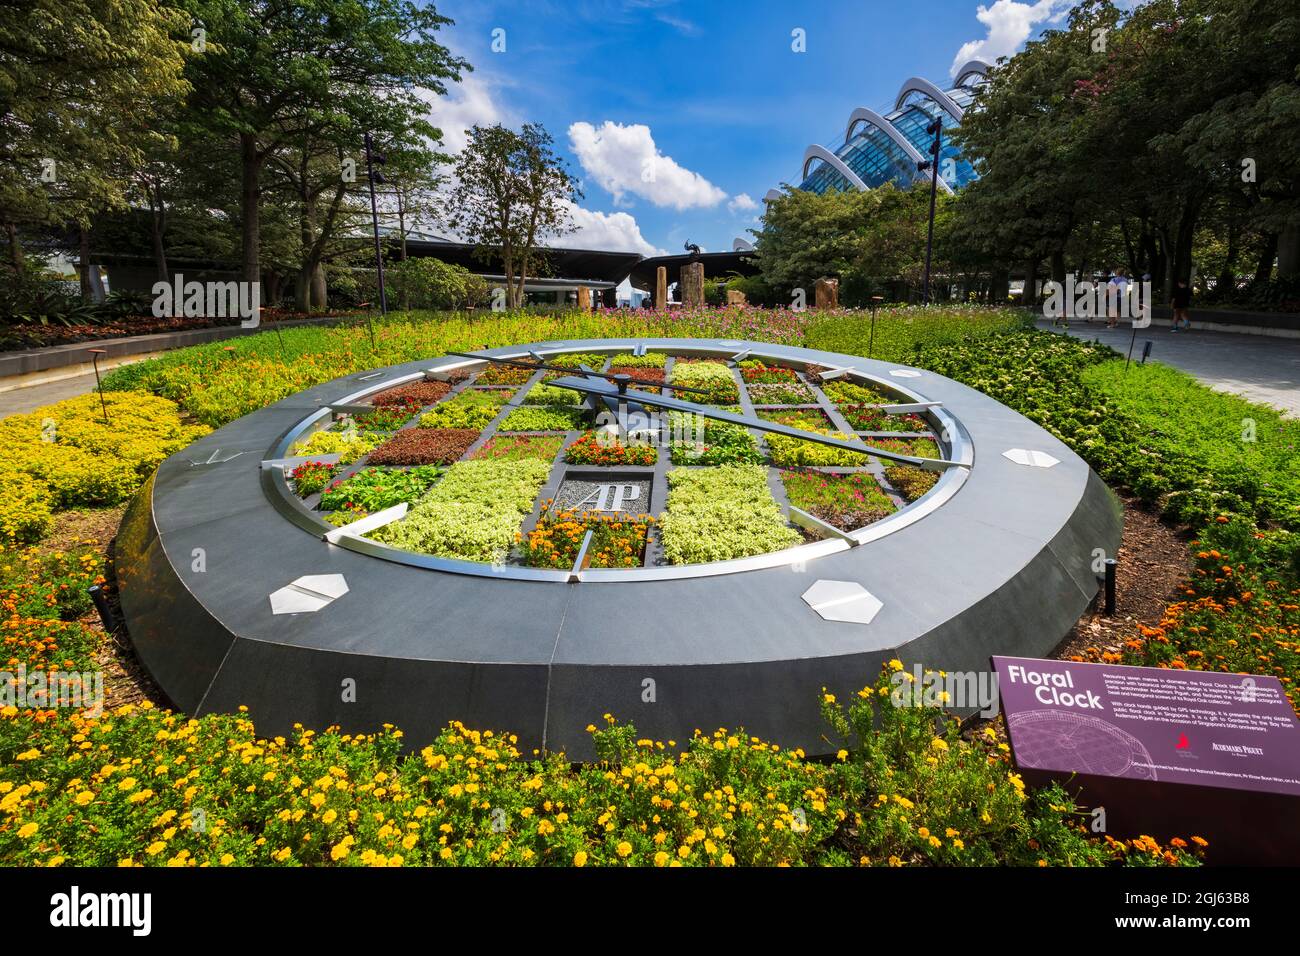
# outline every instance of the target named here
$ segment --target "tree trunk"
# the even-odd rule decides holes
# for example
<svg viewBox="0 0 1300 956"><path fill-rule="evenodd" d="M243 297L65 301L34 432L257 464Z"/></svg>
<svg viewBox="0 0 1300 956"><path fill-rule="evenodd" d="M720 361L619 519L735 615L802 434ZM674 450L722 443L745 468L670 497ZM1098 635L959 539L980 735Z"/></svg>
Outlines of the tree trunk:
<svg viewBox="0 0 1300 956"><path fill-rule="evenodd" d="M155 182L150 189L152 237L152 242L157 281L166 283L170 281L170 276L167 264L164 241L166 212L160 184Z"/></svg>
<svg viewBox="0 0 1300 956"><path fill-rule="evenodd" d="M18 237L15 224L11 222L5 222L5 229L9 248L11 266L17 274L23 270L25 262L20 241Z"/></svg>
<svg viewBox="0 0 1300 956"><path fill-rule="evenodd" d="M1216 282L1216 291L1220 296L1233 294L1236 287L1236 264L1239 252L1240 229L1235 214L1230 212L1229 217L1226 254L1224 263Z"/></svg>
<svg viewBox="0 0 1300 956"><path fill-rule="evenodd" d="M1063 287L1066 279L1066 270L1063 250L1057 249L1052 252L1050 257L1051 265L1051 274L1052 280Z"/></svg>
<svg viewBox="0 0 1300 956"><path fill-rule="evenodd" d="M1025 268L1025 287L1022 296L1022 304L1031 307L1037 307L1038 302L1037 287L1037 275L1039 260L1035 257L1026 259Z"/></svg>
<svg viewBox="0 0 1300 956"><path fill-rule="evenodd" d="M1277 245L1277 276L1279 280L1288 280L1300 275L1300 223L1292 222L1287 225L1278 236Z"/></svg>
<svg viewBox="0 0 1300 956"><path fill-rule="evenodd" d="M240 134L242 181L241 185L242 251L242 280L251 283L260 281L260 191L259 182L262 159L258 153L256 135L247 133Z"/></svg>
<svg viewBox="0 0 1300 956"><path fill-rule="evenodd" d="M1253 281L1257 283L1267 282L1271 279L1274 262L1277 256L1278 242L1278 234L1271 232L1265 234L1261 248L1258 262Z"/></svg>
<svg viewBox="0 0 1300 956"><path fill-rule="evenodd" d="M87 303L93 301L93 291L90 273L92 267L90 261L90 241L88 229L82 225L79 229L79 262L78 269L80 281L80 292L82 301Z"/></svg>

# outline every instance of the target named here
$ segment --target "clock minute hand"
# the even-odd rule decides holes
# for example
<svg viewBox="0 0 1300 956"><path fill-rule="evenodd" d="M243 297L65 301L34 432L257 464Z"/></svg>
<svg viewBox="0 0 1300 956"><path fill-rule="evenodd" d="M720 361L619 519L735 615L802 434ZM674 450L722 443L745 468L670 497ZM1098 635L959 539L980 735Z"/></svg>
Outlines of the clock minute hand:
<svg viewBox="0 0 1300 956"><path fill-rule="evenodd" d="M689 413L766 432L813 442L861 454L868 453L893 461L905 463L928 471L942 471L952 467L959 467L962 463L943 459L922 458L875 448L863 442L854 442L815 432L806 431L755 417L723 411L685 400L631 390L620 391L617 385L600 380L567 377L554 380L549 384L588 393L594 396Z"/></svg>

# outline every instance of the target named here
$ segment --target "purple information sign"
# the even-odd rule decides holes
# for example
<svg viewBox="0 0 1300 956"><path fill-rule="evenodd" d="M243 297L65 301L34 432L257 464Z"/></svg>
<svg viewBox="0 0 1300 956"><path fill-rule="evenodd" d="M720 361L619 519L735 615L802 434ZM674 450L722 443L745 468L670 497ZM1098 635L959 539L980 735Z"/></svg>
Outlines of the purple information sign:
<svg viewBox="0 0 1300 956"><path fill-rule="evenodd" d="M1211 859L1221 862L1300 862L1300 723L1278 679L1269 677L994 656L1000 698L1015 763L1034 782L1060 781L1093 807L1105 807L1112 831L1128 837L1145 834L1163 837L1201 835L1211 839Z"/></svg>
<svg viewBox="0 0 1300 956"><path fill-rule="evenodd" d="M1016 762L1020 767L1284 793L1300 796L1300 723L1278 679L1270 677L1003 657L993 657L1001 701Z"/></svg>

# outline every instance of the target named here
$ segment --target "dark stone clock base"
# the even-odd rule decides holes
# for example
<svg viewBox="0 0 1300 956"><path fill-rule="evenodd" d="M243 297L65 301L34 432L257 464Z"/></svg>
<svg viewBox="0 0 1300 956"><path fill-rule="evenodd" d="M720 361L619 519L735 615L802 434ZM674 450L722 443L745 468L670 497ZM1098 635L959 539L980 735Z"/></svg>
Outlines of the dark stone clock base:
<svg viewBox="0 0 1300 956"><path fill-rule="evenodd" d="M844 698L871 682L890 657L949 671L987 671L990 655L1043 656L1053 649L1097 594L1097 558L1117 553L1122 521L1119 503L1086 464L1046 431L980 392L930 372L894 377L900 366L844 355L751 342L674 339L619 339L537 344L490 350L489 355L527 357L529 350L650 350L726 356L750 348L752 356L796 365L845 366L909 399L939 402L954 439L949 454L968 463L946 472L930 494L875 526L860 542L822 541L773 556L681 569L590 572L571 582L561 572L527 573L429 559L412 562L322 540L323 523L284 498L274 460L336 405L464 360L431 359L349 376L306 390L217 430L164 462L127 511L118 539L116 561L124 615L139 658L175 707L189 713L228 712L246 704L262 735L287 734L294 724L362 733L397 724L412 746L427 743L450 721L518 734L523 752L545 747L584 761L593 756L586 728L608 712L650 738L682 742L695 730L736 729L812 753L828 751L818 707L823 688ZM827 620L802 598L817 581L858 583L883 605L869 624ZM314 612L274 614L270 595L303 576L342 575L348 589ZM1047 453L1057 462L1048 468L1022 464L1002 453L1016 449Z"/></svg>

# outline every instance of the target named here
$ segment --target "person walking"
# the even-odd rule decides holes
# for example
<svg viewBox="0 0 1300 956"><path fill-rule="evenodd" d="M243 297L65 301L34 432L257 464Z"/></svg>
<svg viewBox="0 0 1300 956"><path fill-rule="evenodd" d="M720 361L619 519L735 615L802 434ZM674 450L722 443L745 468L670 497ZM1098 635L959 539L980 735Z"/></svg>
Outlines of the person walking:
<svg viewBox="0 0 1300 956"><path fill-rule="evenodd" d="M1171 297L1171 305L1173 316L1171 331L1179 331L1181 321L1183 330L1190 330L1190 306L1192 291L1186 279L1181 279L1177 281Z"/></svg>
<svg viewBox="0 0 1300 956"><path fill-rule="evenodd" d="M1106 299L1107 311L1107 329L1117 329L1120 315L1121 303L1127 299L1128 287L1128 281L1123 268L1118 267L1108 282Z"/></svg>

